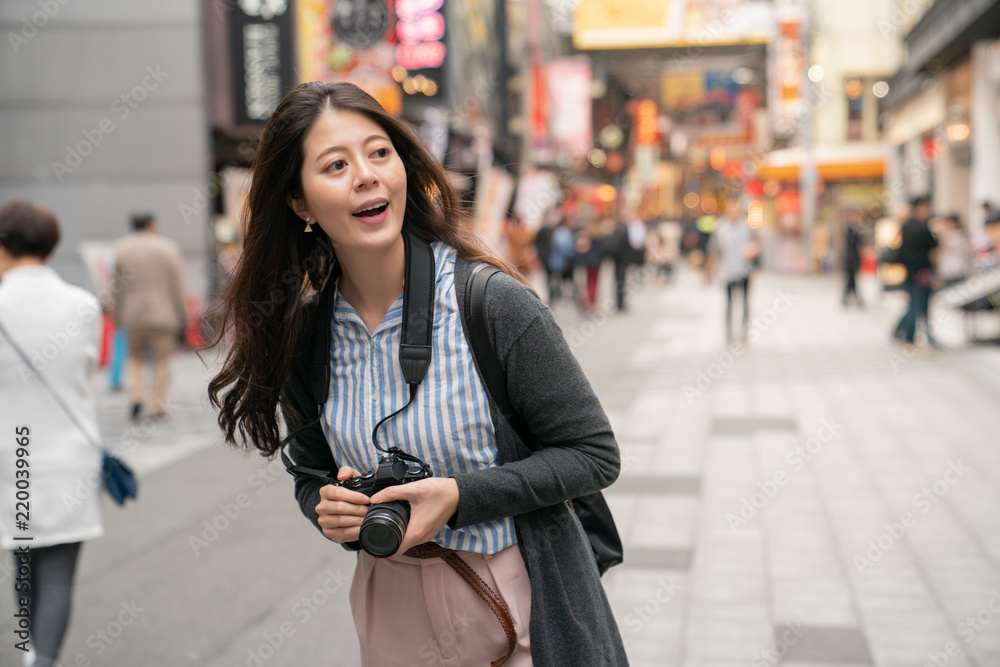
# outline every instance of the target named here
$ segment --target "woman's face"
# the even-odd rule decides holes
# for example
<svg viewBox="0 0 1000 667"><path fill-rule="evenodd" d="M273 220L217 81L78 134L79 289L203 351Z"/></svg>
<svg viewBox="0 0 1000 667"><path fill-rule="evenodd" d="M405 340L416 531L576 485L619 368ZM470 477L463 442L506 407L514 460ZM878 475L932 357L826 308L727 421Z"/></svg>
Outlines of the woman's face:
<svg viewBox="0 0 1000 667"><path fill-rule="evenodd" d="M307 215L325 231L337 252L387 249L400 238L406 203L406 175L403 163L387 133L378 123L361 113L347 110L325 111L313 124L303 140L304 158L301 173L303 199L291 202L295 211L303 220Z"/></svg>

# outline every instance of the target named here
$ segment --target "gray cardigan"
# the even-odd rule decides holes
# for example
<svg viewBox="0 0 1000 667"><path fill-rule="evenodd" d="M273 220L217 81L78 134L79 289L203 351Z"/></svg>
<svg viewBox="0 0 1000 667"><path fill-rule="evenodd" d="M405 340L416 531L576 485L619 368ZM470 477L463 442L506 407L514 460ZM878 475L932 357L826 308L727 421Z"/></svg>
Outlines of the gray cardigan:
<svg viewBox="0 0 1000 667"><path fill-rule="evenodd" d="M456 476L460 495L458 510L448 523L455 528L513 515L519 544L531 584L531 617L529 627L532 659L535 667L620 667L628 664L618 628L601 584L591 548L579 522L565 501L605 488L617 478L620 466L618 447L604 411L548 308L528 289L503 272L490 279L484 305L491 341L506 372L512 407L523 417L541 448L534 452L527 448L490 399L490 414L496 429L499 466ZM290 374L282 392L282 410L289 432L310 424L289 445L289 454L297 464L334 471L339 469L318 420L319 409L312 397L310 374L314 325L308 316ZM302 512L318 527L319 480L297 479L294 490ZM458 258L455 271L455 287L466 335L465 290L471 266Z"/></svg>

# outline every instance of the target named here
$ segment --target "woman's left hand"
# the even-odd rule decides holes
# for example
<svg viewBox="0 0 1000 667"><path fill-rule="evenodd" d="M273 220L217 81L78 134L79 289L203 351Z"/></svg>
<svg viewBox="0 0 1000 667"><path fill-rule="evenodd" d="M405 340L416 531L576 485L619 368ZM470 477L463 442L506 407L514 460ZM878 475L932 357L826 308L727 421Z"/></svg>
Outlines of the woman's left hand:
<svg viewBox="0 0 1000 667"><path fill-rule="evenodd" d="M404 500L410 502L410 519L399 550L390 558L395 558L414 546L427 542L433 539L458 509L459 493L457 482L452 478L435 477L387 488L371 497L372 504L399 500Z"/></svg>

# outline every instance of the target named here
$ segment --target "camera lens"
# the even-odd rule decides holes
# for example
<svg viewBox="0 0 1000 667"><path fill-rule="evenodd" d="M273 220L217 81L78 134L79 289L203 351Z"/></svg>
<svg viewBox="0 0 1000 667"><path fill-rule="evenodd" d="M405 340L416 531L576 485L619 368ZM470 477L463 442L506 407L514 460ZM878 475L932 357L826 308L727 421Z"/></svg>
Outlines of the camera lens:
<svg viewBox="0 0 1000 667"><path fill-rule="evenodd" d="M399 548L406 530L410 514L408 501L391 501L370 506L360 529L359 539L362 547L366 552L375 557L387 557L393 555Z"/></svg>

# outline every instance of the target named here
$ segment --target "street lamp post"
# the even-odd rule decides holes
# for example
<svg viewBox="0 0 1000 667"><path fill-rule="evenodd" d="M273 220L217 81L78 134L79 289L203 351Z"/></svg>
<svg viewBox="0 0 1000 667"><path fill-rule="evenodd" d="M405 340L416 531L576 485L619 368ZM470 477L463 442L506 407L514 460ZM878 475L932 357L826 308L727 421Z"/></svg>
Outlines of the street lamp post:
<svg viewBox="0 0 1000 667"><path fill-rule="evenodd" d="M811 49L813 18L812 0L805 0L804 5L804 18L802 27L803 33L802 40L804 55L800 97L803 103L799 134L803 155L799 181L800 199L802 213L804 252L806 264L806 272L810 272L814 259L814 227L817 210L817 200L816 193L817 171L815 149L813 114L813 83L808 75L811 59Z"/></svg>

